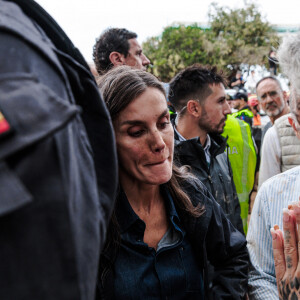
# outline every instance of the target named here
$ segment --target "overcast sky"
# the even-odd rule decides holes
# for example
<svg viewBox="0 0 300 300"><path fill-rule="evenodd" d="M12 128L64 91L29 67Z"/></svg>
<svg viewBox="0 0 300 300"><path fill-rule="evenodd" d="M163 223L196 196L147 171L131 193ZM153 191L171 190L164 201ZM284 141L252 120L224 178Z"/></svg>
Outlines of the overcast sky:
<svg viewBox="0 0 300 300"><path fill-rule="evenodd" d="M162 33L163 28L175 22L183 22L187 23L200 22L207 22L207 14L209 5L213 1L203 0L151 0L147 1L135 0L116 0L112 1L96 0L37 0L37 2L47 10L67 33L73 42L80 50L88 62L92 62L92 49L96 39L102 31L109 27L124 27L137 33L139 42L143 42L149 37L158 35ZM300 7L300 0L260 0L259 2L255 1L266 20L273 24L289 24L300 25L300 19L299 15ZM231 8L239 8L244 5L242 0L217 0L216 2L222 6L228 6Z"/></svg>

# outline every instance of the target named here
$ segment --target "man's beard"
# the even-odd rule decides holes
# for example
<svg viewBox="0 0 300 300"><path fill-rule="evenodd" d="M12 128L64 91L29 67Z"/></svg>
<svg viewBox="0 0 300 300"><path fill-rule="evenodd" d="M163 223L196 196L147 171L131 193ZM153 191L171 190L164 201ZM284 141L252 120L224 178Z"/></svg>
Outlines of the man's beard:
<svg viewBox="0 0 300 300"><path fill-rule="evenodd" d="M220 134L224 131L225 123L227 117L225 117L222 119L221 119L219 123L213 127L211 125L208 120L207 114L205 110L202 113L200 120L199 118L198 126L202 129L206 131L208 133L216 133ZM223 127L220 127L222 123L224 123Z"/></svg>
<svg viewBox="0 0 300 300"><path fill-rule="evenodd" d="M282 104L279 108L278 106L275 110L272 111L268 111L266 108L266 114L270 117L277 117L283 110L285 106L285 104L283 101Z"/></svg>

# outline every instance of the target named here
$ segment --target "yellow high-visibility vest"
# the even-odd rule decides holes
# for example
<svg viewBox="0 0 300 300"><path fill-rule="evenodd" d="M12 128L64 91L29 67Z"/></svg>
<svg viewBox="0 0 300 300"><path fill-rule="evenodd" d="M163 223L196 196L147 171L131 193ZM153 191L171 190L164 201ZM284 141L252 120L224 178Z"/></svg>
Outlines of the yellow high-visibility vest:
<svg viewBox="0 0 300 300"><path fill-rule="evenodd" d="M233 173L233 178L240 203L243 226L245 234L247 234L247 224L249 204L249 195L253 187L255 178L256 159L257 159L255 147L252 138L250 126L245 122L238 119L231 115L227 115L226 123L222 136L226 137L228 136L227 144L228 144L227 150Z"/></svg>
<svg viewBox="0 0 300 300"><path fill-rule="evenodd" d="M240 117L243 113L246 117L247 116L251 118L255 117L254 116L254 114L248 109L242 109L242 110L232 113L232 116L235 117Z"/></svg>

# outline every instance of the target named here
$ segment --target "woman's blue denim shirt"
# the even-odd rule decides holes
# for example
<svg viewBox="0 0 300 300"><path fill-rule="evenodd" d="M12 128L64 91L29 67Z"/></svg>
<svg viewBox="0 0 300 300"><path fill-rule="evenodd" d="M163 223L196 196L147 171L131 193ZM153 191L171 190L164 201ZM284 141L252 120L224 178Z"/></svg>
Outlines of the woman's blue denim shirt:
<svg viewBox="0 0 300 300"><path fill-rule="evenodd" d="M202 272L197 263L190 243L187 238L175 208L172 197L167 190L163 188L162 191L165 201L166 209L169 220L169 229L159 243L156 251L143 242L145 227L145 223L135 214L128 201L124 192L120 198L116 211L117 220L120 226L121 236L121 243L114 267L114 293L116 299L204 299L204 293Z"/></svg>

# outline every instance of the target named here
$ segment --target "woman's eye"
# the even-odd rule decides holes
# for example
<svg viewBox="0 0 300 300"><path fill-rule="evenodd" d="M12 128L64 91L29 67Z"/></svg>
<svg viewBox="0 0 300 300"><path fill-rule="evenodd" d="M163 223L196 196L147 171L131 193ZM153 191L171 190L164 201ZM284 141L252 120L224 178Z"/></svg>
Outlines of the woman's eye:
<svg viewBox="0 0 300 300"><path fill-rule="evenodd" d="M132 137L140 137L144 132L144 130L135 130L133 131L129 131L129 135Z"/></svg>
<svg viewBox="0 0 300 300"><path fill-rule="evenodd" d="M167 127L170 123L171 122L168 121L160 123L160 125L159 125L161 129L163 129Z"/></svg>

